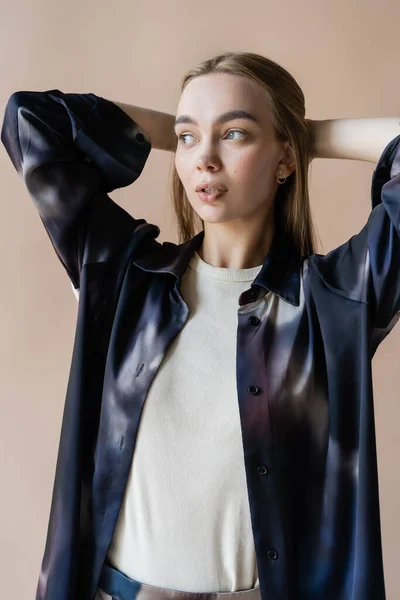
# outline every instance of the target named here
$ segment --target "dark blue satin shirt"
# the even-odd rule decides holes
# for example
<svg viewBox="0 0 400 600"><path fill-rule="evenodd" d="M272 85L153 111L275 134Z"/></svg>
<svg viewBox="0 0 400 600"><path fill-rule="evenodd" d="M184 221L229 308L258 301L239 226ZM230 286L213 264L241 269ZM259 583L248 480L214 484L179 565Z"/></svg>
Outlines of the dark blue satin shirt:
<svg viewBox="0 0 400 600"><path fill-rule="evenodd" d="M239 299L237 338L237 386L248 493L262 600L385 600L371 362L374 353L400 317L400 134L386 146L373 174L371 190L372 209L363 230L326 255L299 256L282 234L276 236L257 277ZM133 183L141 173L151 149L150 139L117 105L92 93L78 94L51 90L43 92L22 91L13 93L6 106L1 133L2 143L33 201L60 262L80 296L72 362L66 396L47 537L35 600L93 600L122 502L144 402L151 383L169 346L185 325L189 311L180 290L181 279L194 252L201 246L203 231L184 244L157 241L159 227L131 216L111 199L107 193Z"/></svg>

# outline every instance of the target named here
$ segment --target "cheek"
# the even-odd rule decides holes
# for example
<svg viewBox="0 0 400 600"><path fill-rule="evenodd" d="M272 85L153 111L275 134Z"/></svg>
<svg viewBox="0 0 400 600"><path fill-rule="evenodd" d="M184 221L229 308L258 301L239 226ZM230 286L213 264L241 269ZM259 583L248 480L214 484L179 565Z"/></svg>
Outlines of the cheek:
<svg viewBox="0 0 400 600"><path fill-rule="evenodd" d="M193 182L193 168L191 164L187 164L190 162L180 157L175 155L175 168L178 176L182 184L187 196L190 202L192 195L197 193L192 189L194 187Z"/></svg>
<svg viewBox="0 0 400 600"><path fill-rule="evenodd" d="M254 186L259 182L263 182L264 183L269 180L271 172L271 161L258 151L253 151L244 154L236 160L234 165L232 165L232 171L234 178L238 183L247 184Z"/></svg>
<svg viewBox="0 0 400 600"><path fill-rule="evenodd" d="M175 153L174 162L174 164L175 168L179 175L180 175L181 171L181 164L180 158L177 153Z"/></svg>
<svg viewBox="0 0 400 600"><path fill-rule="evenodd" d="M179 155L175 153L175 168L178 174L178 175L184 185L187 182L189 174L191 171L191 167L188 163L188 161L183 158Z"/></svg>

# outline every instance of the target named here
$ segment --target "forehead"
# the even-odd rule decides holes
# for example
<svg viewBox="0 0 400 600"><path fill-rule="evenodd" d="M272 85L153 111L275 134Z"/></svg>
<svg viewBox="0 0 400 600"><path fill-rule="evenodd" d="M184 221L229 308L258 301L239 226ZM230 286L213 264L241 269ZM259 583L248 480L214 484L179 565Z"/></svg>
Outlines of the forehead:
<svg viewBox="0 0 400 600"><path fill-rule="evenodd" d="M261 87L243 77L224 73L213 73L193 78L181 94L176 112L177 116L184 114L192 117L201 124L213 121L218 115L231 110L243 110L254 114L264 125L270 125L271 123L268 107Z"/></svg>

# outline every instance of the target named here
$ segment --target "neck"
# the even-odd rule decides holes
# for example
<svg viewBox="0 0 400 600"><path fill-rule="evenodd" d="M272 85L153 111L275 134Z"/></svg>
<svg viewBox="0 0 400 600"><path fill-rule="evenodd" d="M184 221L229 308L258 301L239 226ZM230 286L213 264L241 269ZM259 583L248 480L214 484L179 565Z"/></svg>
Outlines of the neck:
<svg viewBox="0 0 400 600"><path fill-rule="evenodd" d="M241 234L233 228L222 227L221 224L215 224L205 223L205 230L203 242L197 253L204 262L217 267L242 269L260 266L264 261L271 247L274 233L274 224L273 219L269 219L267 225L246 228Z"/></svg>

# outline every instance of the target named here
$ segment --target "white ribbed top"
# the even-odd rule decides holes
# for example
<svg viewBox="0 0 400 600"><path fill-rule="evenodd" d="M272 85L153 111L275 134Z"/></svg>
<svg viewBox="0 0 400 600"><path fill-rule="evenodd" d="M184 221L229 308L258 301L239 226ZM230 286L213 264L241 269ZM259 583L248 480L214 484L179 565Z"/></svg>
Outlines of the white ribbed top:
<svg viewBox="0 0 400 600"><path fill-rule="evenodd" d="M247 490L236 383L236 342L238 298L248 288L263 266L242 269L214 267L205 262L195 253L182 280L181 293L191 312L185 326L171 345L150 387L143 410L125 494L108 554L111 564L133 579L155 586L193 592L230 592L248 589L259 585Z"/></svg>

